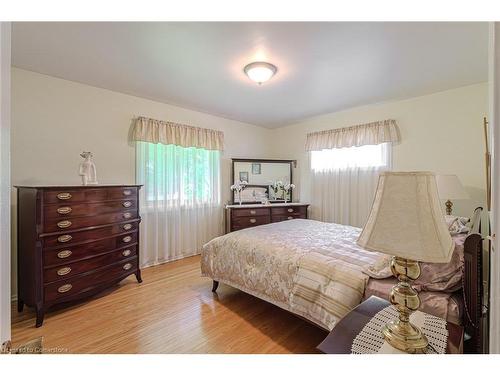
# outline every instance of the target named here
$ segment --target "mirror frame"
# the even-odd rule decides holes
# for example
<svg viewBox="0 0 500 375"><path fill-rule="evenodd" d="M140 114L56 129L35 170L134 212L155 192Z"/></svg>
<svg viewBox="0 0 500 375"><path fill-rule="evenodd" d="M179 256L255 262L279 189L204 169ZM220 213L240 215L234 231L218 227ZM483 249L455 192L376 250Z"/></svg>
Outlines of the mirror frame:
<svg viewBox="0 0 500 375"><path fill-rule="evenodd" d="M290 183L293 183L293 166L296 162L295 160L273 159L259 159L237 158L232 158L231 173L231 182L230 186L234 184L235 180L234 176L235 168L235 162L265 163L278 163L289 164ZM235 195L233 191L230 190L232 204L240 204L235 199ZM243 201L242 204L260 204L259 202L249 201ZM289 202L293 202L293 189L290 192L290 198ZM281 200L271 200L269 202L273 203L277 203L284 202ZM264 185L246 185L252 187L261 187Z"/></svg>

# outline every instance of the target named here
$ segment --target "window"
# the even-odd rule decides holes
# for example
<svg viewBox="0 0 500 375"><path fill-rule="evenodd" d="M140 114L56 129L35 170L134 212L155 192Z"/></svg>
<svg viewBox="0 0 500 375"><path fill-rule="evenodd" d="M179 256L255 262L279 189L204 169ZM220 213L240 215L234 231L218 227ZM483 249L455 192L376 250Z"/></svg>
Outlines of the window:
<svg viewBox="0 0 500 375"><path fill-rule="evenodd" d="M329 149L318 151L311 151L311 170L318 171L339 170L353 168L387 167L389 162L388 153L390 149L388 142L377 145L368 145L356 147Z"/></svg>
<svg viewBox="0 0 500 375"><path fill-rule="evenodd" d="M156 144L144 142L137 142L138 179L144 186L146 201L157 202L169 205L184 206L220 205L220 151L173 145Z"/></svg>

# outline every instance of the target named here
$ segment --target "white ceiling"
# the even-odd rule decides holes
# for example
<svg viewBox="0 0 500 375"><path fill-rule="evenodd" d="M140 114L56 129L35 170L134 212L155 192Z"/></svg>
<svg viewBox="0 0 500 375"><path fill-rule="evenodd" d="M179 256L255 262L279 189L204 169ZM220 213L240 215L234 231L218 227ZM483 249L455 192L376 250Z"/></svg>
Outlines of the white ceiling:
<svg viewBox="0 0 500 375"><path fill-rule="evenodd" d="M188 108L267 127L280 127L311 116L340 110L360 105L421 95L485 81L487 76L488 23L172 23L107 23L14 23L12 38L13 65L21 68ZM255 60L265 60L278 66L278 73L271 81L259 86L248 79L242 72L244 65Z"/></svg>

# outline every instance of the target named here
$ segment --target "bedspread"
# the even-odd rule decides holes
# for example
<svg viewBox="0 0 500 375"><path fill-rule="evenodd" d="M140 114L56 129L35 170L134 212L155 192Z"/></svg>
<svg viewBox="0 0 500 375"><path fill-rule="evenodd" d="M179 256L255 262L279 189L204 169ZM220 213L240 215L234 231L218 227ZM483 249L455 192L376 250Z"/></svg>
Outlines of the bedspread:
<svg viewBox="0 0 500 375"><path fill-rule="evenodd" d="M311 220L296 219L288 221L263 225L230 233L212 240L203 246L201 265L202 275L229 284L266 300L301 316L327 329L331 329L340 319L361 302L368 277L362 270L365 266L373 264L387 255L364 250L355 244L361 229L348 226Z"/></svg>

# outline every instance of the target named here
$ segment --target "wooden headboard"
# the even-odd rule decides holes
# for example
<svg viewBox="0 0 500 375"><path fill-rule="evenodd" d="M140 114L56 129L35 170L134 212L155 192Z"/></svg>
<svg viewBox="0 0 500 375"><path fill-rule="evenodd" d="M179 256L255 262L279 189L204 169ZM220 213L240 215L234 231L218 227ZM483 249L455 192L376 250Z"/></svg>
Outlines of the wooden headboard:
<svg viewBox="0 0 500 375"><path fill-rule="evenodd" d="M464 243L464 267L463 288L464 308L463 321L465 332L464 353L483 353L483 264L482 260L483 256L483 238L481 234L481 215L483 210L482 206L475 209L473 217L471 219L471 229Z"/></svg>

